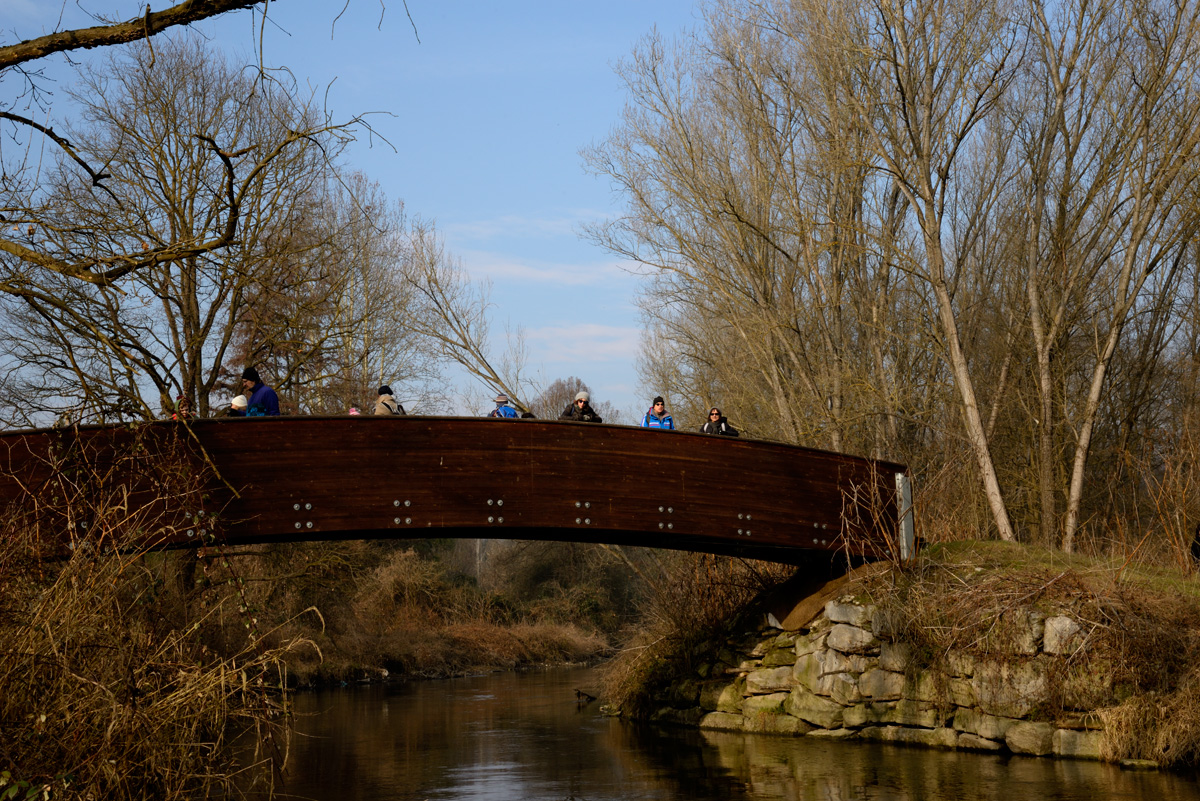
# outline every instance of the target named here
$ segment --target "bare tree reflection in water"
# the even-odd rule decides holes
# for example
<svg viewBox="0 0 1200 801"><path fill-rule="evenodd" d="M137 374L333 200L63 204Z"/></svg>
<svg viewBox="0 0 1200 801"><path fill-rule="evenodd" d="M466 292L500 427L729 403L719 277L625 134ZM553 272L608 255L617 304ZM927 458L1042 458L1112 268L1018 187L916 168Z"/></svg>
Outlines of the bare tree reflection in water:
<svg viewBox="0 0 1200 801"><path fill-rule="evenodd" d="M300 715L283 797L346 801L782 801L1012 801L1029 798L1075 801L1106 799L1200 801L1196 783L1178 775L1130 772L1097 763L934 751L863 742L842 742L637 725L600 716L597 704L578 702L577 689L597 686L591 671L581 669L499 674L447 681L359 687L298 694L295 706Z"/></svg>

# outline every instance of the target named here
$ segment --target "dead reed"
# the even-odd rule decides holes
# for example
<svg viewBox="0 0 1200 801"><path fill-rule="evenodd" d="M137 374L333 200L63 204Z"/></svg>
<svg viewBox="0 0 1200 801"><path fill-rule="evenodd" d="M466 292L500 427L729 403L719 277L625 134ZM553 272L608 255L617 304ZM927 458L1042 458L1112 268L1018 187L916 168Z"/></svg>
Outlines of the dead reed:
<svg viewBox="0 0 1200 801"><path fill-rule="evenodd" d="M267 648L254 620L245 618L240 646L222 655L204 645L202 633L219 607L203 609L165 600L174 592L160 568L164 560L147 549L196 528L207 479L184 454L186 433L132 429L107 442L77 438L67 431L49 454L22 454L21 468L7 479L25 482L29 494L0 517L0 763L6 766L9 786L36 792L44 798L172 799L231 794L259 779L267 782L287 753L287 711L283 671L287 654L306 645L296 639ZM228 746L236 735L250 745L239 757L232 756Z"/></svg>
<svg viewBox="0 0 1200 801"><path fill-rule="evenodd" d="M692 673L701 659L710 658L710 644L736 632L752 600L786 580L795 570L789 566L710 555L681 552L654 552L644 570L647 592L640 608L642 621L638 635L606 665L600 693L611 706L634 718L648 715L655 694L676 679Z"/></svg>
<svg viewBox="0 0 1200 801"><path fill-rule="evenodd" d="M321 642L323 658L318 661L302 655L290 665L298 683L316 683L388 675L400 677L446 677L486 669L507 669L536 665L594 660L611 652L605 636L571 620L555 620L510 598L502 598L452 574L442 562L408 549L393 548L376 554L373 566L366 567L364 558L351 559L360 569L342 575L343 596L322 605L329 623L324 631L313 631L311 618L298 619L287 630Z"/></svg>

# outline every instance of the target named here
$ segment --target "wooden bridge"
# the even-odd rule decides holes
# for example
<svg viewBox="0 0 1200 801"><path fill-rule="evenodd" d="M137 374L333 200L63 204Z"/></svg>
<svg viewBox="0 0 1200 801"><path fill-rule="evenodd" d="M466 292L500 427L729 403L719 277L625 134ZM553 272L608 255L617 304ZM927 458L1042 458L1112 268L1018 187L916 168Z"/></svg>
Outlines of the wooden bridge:
<svg viewBox="0 0 1200 801"><path fill-rule="evenodd" d="M592 542L680 549L797 563L814 551L844 551L851 555L908 557L913 551L911 495L904 466L764 441L561 421L416 416L372 417L361 416L227 419L11 432L0 435L0 503L66 543L95 539L97 526L112 526L110 509L139 519L141 545L187 547L207 543L245 544L306 539L467 537Z"/></svg>

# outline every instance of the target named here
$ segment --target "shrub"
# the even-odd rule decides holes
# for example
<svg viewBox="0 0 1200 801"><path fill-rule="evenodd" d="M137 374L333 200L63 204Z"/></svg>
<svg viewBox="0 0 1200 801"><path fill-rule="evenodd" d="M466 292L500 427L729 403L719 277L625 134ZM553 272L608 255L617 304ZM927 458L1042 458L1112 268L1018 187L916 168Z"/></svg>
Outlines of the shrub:
<svg viewBox="0 0 1200 801"><path fill-rule="evenodd" d="M183 606L160 603L170 592L162 568L170 562L147 549L189 523L179 509L195 508L205 483L170 446L155 451L153 484L135 484L146 465L143 432L135 430L101 458L69 439L49 460L49 480L37 496L15 506L0 522L0 761L7 767L5 780L11 787L47 787L80 797L169 799L228 793L286 755L287 717L282 694L284 656L306 644L296 640L268 648L254 618L244 615L240 647L226 656L202 644L201 631L222 607L194 610L184 621L162 611ZM227 745L237 736L246 744L239 759L232 756Z"/></svg>

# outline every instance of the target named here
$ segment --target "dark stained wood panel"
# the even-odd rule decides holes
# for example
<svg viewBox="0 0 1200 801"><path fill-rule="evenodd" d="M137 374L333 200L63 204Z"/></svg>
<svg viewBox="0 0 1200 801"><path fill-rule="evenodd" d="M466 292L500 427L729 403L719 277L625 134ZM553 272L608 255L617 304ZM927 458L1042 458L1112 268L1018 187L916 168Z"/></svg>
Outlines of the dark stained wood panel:
<svg viewBox="0 0 1200 801"><path fill-rule="evenodd" d="M231 543L353 537L376 538L477 537L602 542L738 554L789 562L808 551L846 550L866 555L887 553L897 532L896 475L906 470L900 465L750 439L556 421L411 416L409 417L289 417L193 421L189 426L166 422L130 429L91 427L68 431L13 432L0 437L0 500L18 504L54 479L47 453L90 452L90 464L103 460L103 451L139 436L146 470L134 469L131 477L146 494L159 450L215 466L220 480L210 480L205 512L223 517L223 538ZM192 545L185 537L168 544Z"/></svg>

